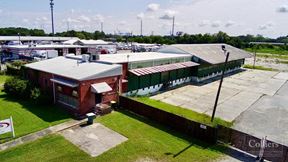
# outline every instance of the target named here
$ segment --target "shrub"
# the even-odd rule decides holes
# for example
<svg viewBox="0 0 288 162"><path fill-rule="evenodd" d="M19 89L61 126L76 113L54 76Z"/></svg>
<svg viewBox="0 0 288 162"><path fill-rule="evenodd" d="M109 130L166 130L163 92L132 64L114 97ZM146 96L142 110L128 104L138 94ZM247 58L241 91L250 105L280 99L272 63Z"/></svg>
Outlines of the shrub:
<svg viewBox="0 0 288 162"><path fill-rule="evenodd" d="M27 63L27 62L21 60L18 60L14 61L10 64L16 68L20 69L21 67Z"/></svg>
<svg viewBox="0 0 288 162"><path fill-rule="evenodd" d="M30 99L37 104L41 104L40 105L42 104L49 105L53 103L52 100L52 98L48 95L41 91L39 88L35 87L31 89L30 94Z"/></svg>
<svg viewBox="0 0 288 162"><path fill-rule="evenodd" d="M40 95L41 97L41 92L39 88L34 87L31 91L30 97L32 100L36 100L39 99Z"/></svg>
<svg viewBox="0 0 288 162"><path fill-rule="evenodd" d="M15 77L11 77L7 79L4 85L4 93L5 91L8 95L24 98L28 97L27 96L28 93L29 95L28 88L28 81L20 79L21 78Z"/></svg>

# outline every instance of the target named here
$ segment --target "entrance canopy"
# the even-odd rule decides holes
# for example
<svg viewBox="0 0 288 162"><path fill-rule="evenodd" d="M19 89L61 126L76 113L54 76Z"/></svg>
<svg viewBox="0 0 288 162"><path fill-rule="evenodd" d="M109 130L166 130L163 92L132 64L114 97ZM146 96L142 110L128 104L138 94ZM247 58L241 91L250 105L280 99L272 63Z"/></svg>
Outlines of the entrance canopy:
<svg viewBox="0 0 288 162"><path fill-rule="evenodd" d="M150 74L166 72L179 69L187 68L192 67L200 65L198 64L190 61L188 62L177 63L164 65L151 67L135 69L131 70L128 71L130 72L137 76L149 75Z"/></svg>
<svg viewBox="0 0 288 162"><path fill-rule="evenodd" d="M91 92L95 93L99 93L97 94L102 93L108 92L113 90L112 89L106 82L101 82L103 83L92 84L91 87Z"/></svg>
<svg viewBox="0 0 288 162"><path fill-rule="evenodd" d="M79 84L75 82L64 79L58 78L49 79L53 82L56 83L70 87L75 88L76 86L77 88Z"/></svg>

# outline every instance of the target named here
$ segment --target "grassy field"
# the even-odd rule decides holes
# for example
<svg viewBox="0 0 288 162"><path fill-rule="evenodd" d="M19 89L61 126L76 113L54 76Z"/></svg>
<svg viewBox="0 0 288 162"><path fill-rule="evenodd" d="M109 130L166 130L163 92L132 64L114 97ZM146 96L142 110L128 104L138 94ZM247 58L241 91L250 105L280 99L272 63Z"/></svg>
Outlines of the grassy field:
<svg viewBox="0 0 288 162"><path fill-rule="evenodd" d="M265 58L280 59L284 60L288 60L288 55L284 55L274 54L269 54L261 53L257 53L257 57Z"/></svg>
<svg viewBox="0 0 288 162"><path fill-rule="evenodd" d="M69 120L70 116L66 113L56 106L40 106L35 104L30 101L27 101L14 99L8 96L3 92L2 92L0 87L0 120L8 118L12 115L15 131L16 137L22 136L30 133L35 132L53 125L55 125ZM12 138L7 138L11 134L0 135L0 143L4 142ZM0 85L5 80L6 76L0 76Z"/></svg>
<svg viewBox="0 0 288 162"><path fill-rule="evenodd" d="M212 126L216 126L217 124L222 125L227 127L231 127L233 124L233 123L222 120L219 118L215 118L213 123L211 123L211 117L205 114L203 114L177 106L172 105L159 101L151 99L148 97L139 97L135 98L132 98L135 100L154 107L171 113L184 117L193 121L199 122L205 124Z"/></svg>
<svg viewBox="0 0 288 162"><path fill-rule="evenodd" d="M275 54L280 55L288 55L288 50L284 50L279 48L269 49L271 48L263 48L261 49L257 49L257 51L255 52L259 53ZM251 48L247 48L244 50L254 53L255 51L255 50Z"/></svg>
<svg viewBox="0 0 288 162"><path fill-rule="evenodd" d="M187 162L194 161L201 162L214 160L223 156L223 153L226 149L226 147L218 145L209 145L192 139L182 134L176 132L168 128L150 121L144 118L137 116L125 111L115 112L103 117L97 118L97 121L110 128L127 137L129 140L97 157L93 158L83 152L75 146L68 142L62 137L58 135L50 136L39 140L35 142L20 146L0 153L0 162L15 162L22 161L20 162L33 161L55 161L68 162L72 161L83 162L97 161L102 162L125 162L129 161L133 162L137 161L141 162L150 160L167 162L172 161Z"/></svg>
<svg viewBox="0 0 288 162"><path fill-rule="evenodd" d="M243 68L252 69L260 70L269 71L278 71L275 69L261 66L257 66L253 67L253 65L249 65L247 64L243 66Z"/></svg>

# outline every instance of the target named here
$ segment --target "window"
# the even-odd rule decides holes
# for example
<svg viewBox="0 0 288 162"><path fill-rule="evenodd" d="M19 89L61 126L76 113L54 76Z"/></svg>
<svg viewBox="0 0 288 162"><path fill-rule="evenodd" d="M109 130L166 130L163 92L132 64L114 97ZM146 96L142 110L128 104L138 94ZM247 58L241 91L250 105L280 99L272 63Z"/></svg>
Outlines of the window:
<svg viewBox="0 0 288 162"><path fill-rule="evenodd" d="M75 90L72 91L72 96L77 97L78 97L78 92Z"/></svg>
<svg viewBox="0 0 288 162"><path fill-rule="evenodd" d="M62 87L61 86L57 86L57 91L62 92Z"/></svg>
<svg viewBox="0 0 288 162"><path fill-rule="evenodd" d="M57 102L58 100L58 102L70 107L71 107L75 109L79 106L79 101L76 99L72 97L65 95L62 94L58 94Z"/></svg>

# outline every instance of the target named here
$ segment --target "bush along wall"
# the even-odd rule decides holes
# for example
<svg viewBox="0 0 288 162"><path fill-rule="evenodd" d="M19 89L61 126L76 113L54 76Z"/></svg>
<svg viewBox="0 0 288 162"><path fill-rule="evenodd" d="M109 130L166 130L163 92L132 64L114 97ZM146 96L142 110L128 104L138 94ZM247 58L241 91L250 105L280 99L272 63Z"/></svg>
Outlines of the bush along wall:
<svg viewBox="0 0 288 162"><path fill-rule="evenodd" d="M16 76L13 77L9 78L8 78L5 83L4 86L4 92L11 97L19 99L29 99L33 102L37 104L51 104L52 98L46 93L42 91L35 85L27 80L21 78Z"/></svg>

